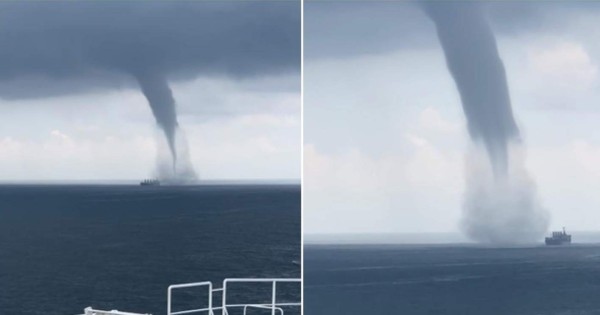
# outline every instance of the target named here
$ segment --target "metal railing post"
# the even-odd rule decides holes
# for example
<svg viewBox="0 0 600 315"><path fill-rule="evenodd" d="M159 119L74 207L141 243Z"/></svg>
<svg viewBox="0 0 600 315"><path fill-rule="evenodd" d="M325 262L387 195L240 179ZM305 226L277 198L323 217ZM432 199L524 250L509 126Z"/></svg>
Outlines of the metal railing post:
<svg viewBox="0 0 600 315"><path fill-rule="evenodd" d="M169 285L168 290L168 294L167 305L168 303L167 310L167 315L171 315L171 299L172 289Z"/></svg>
<svg viewBox="0 0 600 315"><path fill-rule="evenodd" d="M226 295L227 285L227 280L226 278L223 282L222 289L223 289L222 296L222 315L228 315L227 309L226 306L226 299L227 293Z"/></svg>
<svg viewBox="0 0 600 315"><path fill-rule="evenodd" d="M272 284L272 310L271 315L275 315L276 313L275 309L276 301L276 285L277 281L275 279Z"/></svg>
<svg viewBox="0 0 600 315"><path fill-rule="evenodd" d="M213 289L211 284L209 287L209 299L208 303L209 315L214 315L213 310L212 304L213 296Z"/></svg>

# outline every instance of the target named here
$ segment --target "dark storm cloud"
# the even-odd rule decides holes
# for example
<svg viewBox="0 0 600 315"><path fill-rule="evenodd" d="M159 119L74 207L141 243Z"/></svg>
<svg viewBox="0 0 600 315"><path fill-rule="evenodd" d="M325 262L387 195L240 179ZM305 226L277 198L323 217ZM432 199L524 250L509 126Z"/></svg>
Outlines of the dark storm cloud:
<svg viewBox="0 0 600 315"><path fill-rule="evenodd" d="M383 53L406 49L429 49L438 47L435 31L431 22L420 8L420 1L306 1L305 6L305 58L341 58L358 55ZM600 2L576 1L535 2L500 1L485 3L484 7L488 14L492 28L501 36L509 36L534 32L560 33L570 23L592 11L600 11ZM460 4L461 1L440 1Z"/></svg>
<svg viewBox="0 0 600 315"><path fill-rule="evenodd" d="M433 29L431 24L418 5L414 3L387 1L310 1L305 3L304 25L305 58L331 57L336 58L364 54L379 53L408 47L431 46L437 43L435 37L417 36L424 31L430 33Z"/></svg>
<svg viewBox="0 0 600 315"><path fill-rule="evenodd" d="M300 61L300 12L298 3L286 1L236 2L149 2L145 1L119 2L6 2L0 3L0 91L0 98L22 98L73 93L81 90L118 87L131 82L128 77L139 71L158 73L172 79L189 78L198 75L223 75L241 78L272 73L298 72Z"/></svg>

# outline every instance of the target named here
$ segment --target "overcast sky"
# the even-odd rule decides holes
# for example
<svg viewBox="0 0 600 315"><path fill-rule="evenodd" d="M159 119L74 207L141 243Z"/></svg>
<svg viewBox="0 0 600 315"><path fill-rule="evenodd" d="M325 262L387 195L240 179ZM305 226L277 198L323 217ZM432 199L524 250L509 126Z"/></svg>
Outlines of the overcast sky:
<svg viewBox="0 0 600 315"><path fill-rule="evenodd" d="M300 127L300 7L296 1L218 2L209 1L127 2L80 2L67 1L50 3L28 2L7 2L0 4L0 108L0 181L139 179L154 176L158 147L164 146L165 140L135 79L136 74L151 72L168 79L177 104L179 123L188 138L192 162L201 179L299 179L301 158Z"/></svg>
<svg viewBox="0 0 600 315"><path fill-rule="evenodd" d="M304 220L306 233L342 233L457 232L461 214L465 155L470 144L458 92L449 73L432 23L416 4L405 2L305 2L305 102L304 106L305 138ZM506 69L514 112L527 148L527 166L535 180L543 204L552 215L550 228L555 229L565 226L572 230L598 230L600 226L600 93L598 66L600 62L600 3L499 2L489 5L489 16Z"/></svg>

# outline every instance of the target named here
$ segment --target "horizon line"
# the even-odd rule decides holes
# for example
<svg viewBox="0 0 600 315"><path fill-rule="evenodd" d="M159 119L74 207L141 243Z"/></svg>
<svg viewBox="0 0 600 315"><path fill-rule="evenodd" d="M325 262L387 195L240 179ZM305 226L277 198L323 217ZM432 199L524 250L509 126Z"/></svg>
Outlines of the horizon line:
<svg viewBox="0 0 600 315"><path fill-rule="evenodd" d="M63 179L41 179L39 180L0 180L0 185L13 185L42 184L139 184L141 179ZM281 184L301 184L301 179L201 179L191 183L200 185L205 184Z"/></svg>

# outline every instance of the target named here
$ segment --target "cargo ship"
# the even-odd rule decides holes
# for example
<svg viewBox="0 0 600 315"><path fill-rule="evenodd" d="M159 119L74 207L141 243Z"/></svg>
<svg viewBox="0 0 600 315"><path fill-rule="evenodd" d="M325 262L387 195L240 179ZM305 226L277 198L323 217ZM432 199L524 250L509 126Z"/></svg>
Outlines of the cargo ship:
<svg viewBox="0 0 600 315"><path fill-rule="evenodd" d="M140 182L141 187L142 186L160 186L160 181L157 179L146 179Z"/></svg>
<svg viewBox="0 0 600 315"><path fill-rule="evenodd" d="M562 231L556 231L552 232L552 236L550 237L546 237L545 240L545 244L548 245L556 245L571 244L571 235L566 233L564 226Z"/></svg>

